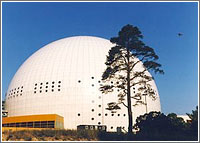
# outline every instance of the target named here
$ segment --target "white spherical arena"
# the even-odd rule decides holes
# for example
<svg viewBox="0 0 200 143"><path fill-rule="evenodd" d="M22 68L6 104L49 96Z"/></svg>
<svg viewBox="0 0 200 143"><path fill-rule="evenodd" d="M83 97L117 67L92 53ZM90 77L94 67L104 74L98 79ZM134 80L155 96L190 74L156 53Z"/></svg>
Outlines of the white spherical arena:
<svg viewBox="0 0 200 143"><path fill-rule="evenodd" d="M106 68L105 61L109 50L113 45L110 41L102 38L87 36L77 36L75 37L65 38L51 43L38 50L23 63L14 76L9 86L6 97L6 107L9 117L16 116L42 114L57 114L64 117L64 125L65 129L76 129L78 125L106 125L108 131L116 131L116 127L124 127L127 131L128 125L128 119L127 108L122 106L120 110L113 114L108 110L104 109L107 107L107 103L118 100L116 94L112 93L106 94L102 94L99 89L101 82L101 78L102 74ZM147 106L148 112L153 111L160 111L160 102L159 97L155 83L152 81L150 82L157 95L157 100L153 100L147 97ZM132 108L134 121L138 115L146 113L146 105L140 105Z"/></svg>

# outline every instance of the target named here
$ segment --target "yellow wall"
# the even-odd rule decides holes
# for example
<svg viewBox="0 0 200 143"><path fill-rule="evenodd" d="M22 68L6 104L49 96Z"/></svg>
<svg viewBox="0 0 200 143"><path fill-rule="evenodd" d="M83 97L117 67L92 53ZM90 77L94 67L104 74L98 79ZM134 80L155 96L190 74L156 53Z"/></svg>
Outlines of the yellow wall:
<svg viewBox="0 0 200 143"><path fill-rule="evenodd" d="M6 117L2 118L2 124L14 123L27 122L43 121L55 121L55 127L53 128L64 128L64 120L63 120L64 118L63 117L56 114L45 114L41 115L32 115L20 116ZM11 128L13 128L12 126ZM15 126L14 128L16 128ZM19 128L18 126L17 128Z"/></svg>
<svg viewBox="0 0 200 143"><path fill-rule="evenodd" d="M26 122L41 121L56 121L63 122L63 117L56 114L44 114L42 115L32 115L22 116L6 117L2 118L2 124L17 122Z"/></svg>

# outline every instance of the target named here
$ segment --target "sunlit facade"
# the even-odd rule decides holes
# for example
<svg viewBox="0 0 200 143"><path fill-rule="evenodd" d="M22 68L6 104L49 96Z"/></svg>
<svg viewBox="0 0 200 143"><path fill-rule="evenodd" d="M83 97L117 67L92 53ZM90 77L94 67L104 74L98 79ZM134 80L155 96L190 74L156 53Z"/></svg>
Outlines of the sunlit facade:
<svg viewBox="0 0 200 143"><path fill-rule="evenodd" d="M47 45L37 51L26 60L17 71L10 84L6 96L6 107L9 117L30 115L51 114L56 114L64 118L64 129L75 129L80 125L106 125L108 131L116 131L116 127L121 127L127 130L128 126L128 116L126 107L121 106L121 110L119 110L115 113L111 113L110 111L105 109L110 101L118 102L118 99L116 95L117 91L105 95L100 92L99 88L102 83L101 78L103 72L106 68L105 61L109 50L113 45L110 41L102 38L87 36L78 36L74 37L71 37L58 40ZM160 111L160 101L157 89L153 80L150 83L156 92L157 99L154 101L148 97L146 99L147 106L143 105L133 107L133 116L134 120L138 116L151 111ZM137 66L139 70L141 65ZM136 92L133 89L132 92Z"/></svg>

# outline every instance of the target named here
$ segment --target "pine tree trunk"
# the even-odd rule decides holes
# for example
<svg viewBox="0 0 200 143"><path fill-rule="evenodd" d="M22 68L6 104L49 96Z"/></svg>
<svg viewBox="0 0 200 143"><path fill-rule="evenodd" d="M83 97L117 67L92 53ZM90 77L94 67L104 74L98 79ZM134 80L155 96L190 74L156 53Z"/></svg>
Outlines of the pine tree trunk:
<svg viewBox="0 0 200 143"><path fill-rule="evenodd" d="M132 110L131 99L131 94L130 89L131 91L130 86L130 68L129 61L130 63L129 58L130 60L129 50L126 51L128 52L127 55L128 64L127 69L127 97L128 111L128 117L129 121L128 128L128 133L129 135L132 134L133 124Z"/></svg>

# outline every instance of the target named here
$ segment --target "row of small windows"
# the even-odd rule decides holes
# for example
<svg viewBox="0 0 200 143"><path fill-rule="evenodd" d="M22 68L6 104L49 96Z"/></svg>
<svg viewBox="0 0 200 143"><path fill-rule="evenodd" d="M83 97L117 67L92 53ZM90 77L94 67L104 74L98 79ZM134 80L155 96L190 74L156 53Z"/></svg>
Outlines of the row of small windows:
<svg viewBox="0 0 200 143"><path fill-rule="evenodd" d="M9 96L22 93L23 91L23 86L16 88L10 90L8 94L7 95Z"/></svg>
<svg viewBox="0 0 200 143"><path fill-rule="evenodd" d="M78 116L81 116L80 112L79 114L78 112ZM105 112L105 116L108 116L107 112L106 114ZM98 116L101 116L101 113L99 113ZM124 118L126 115L127 114L123 114ZM114 116L113 112L111 115L112 116ZM94 109L92 109L92 112L94 112ZM117 116L120 116L120 114L117 114ZM94 118L90 118L93 120L94 120Z"/></svg>
<svg viewBox="0 0 200 143"><path fill-rule="evenodd" d="M53 92L56 91L56 90L52 89L50 90L46 90L43 92L48 92L49 91ZM39 93L42 93L42 90L40 90ZM57 91L61 91L61 89L58 89ZM34 93L37 93L35 90Z"/></svg>
<svg viewBox="0 0 200 143"><path fill-rule="evenodd" d="M20 127L35 128L54 128L55 126L55 121L37 121L33 122L22 122L12 123L2 124L3 127Z"/></svg>
<svg viewBox="0 0 200 143"><path fill-rule="evenodd" d="M8 94L5 95L7 96L8 95L7 99L11 99L19 96L22 96L23 88L23 86L15 88L14 88L10 90Z"/></svg>
<svg viewBox="0 0 200 143"><path fill-rule="evenodd" d="M9 92L16 91L17 89L20 90L18 89L23 89L23 86L16 88L10 90Z"/></svg>
<svg viewBox="0 0 200 143"><path fill-rule="evenodd" d="M84 129L89 130L87 129L92 130L96 129L94 130L100 130L105 131L106 130L106 126L105 125L101 126L89 125L78 125L80 126L76 126L80 129ZM102 124L100 122L97 124Z"/></svg>
<svg viewBox="0 0 200 143"><path fill-rule="evenodd" d="M39 85L43 85L43 83L38 84L36 83L35 82L35 86ZM46 82L46 86L47 85L51 82ZM58 84L62 83L60 82L62 81L58 81ZM55 84L54 80L53 82L50 83Z"/></svg>
<svg viewBox="0 0 200 143"><path fill-rule="evenodd" d="M54 88L56 86L52 85L51 87ZM58 85L58 87L61 87L61 85ZM42 89L42 85L41 87L38 89ZM44 87L46 88L50 87L49 86ZM36 90L37 88L38 87L33 88Z"/></svg>
<svg viewBox="0 0 200 143"><path fill-rule="evenodd" d="M93 122L94 118L94 117L92 117L91 119ZM98 122L98 125L101 125L101 122ZM80 112L79 114L78 112L78 116L81 116ZM108 116L107 112L106 114L105 112L105 116ZM101 116L101 113L99 113L98 116ZM124 118L126 115L127 114L123 114ZM114 114L111 114L111 116L114 116ZM120 116L120 114L117 114L117 116ZM111 128L112 129L113 129L112 125ZM91 110L94 111L94 109ZM124 128L124 127L123 126L123 128Z"/></svg>
<svg viewBox="0 0 200 143"><path fill-rule="evenodd" d="M113 126L111 126L111 129L113 129ZM122 127L122 129L125 129L125 127Z"/></svg>
<svg viewBox="0 0 200 143"><path fill-rule="evenodd" d="M81 83L81 80L78 80L78 83ZM112 82L111 80L111 84L114 84L113 80ZM98 82L98 83L101 83L100 79ZM90 85L93 87L94 87L94 84ZM117 84L119 84L118 80L116 83ZM93 79L94 79L94 77L90 77ZM100 84L100 85L101 85L102 84ZM134 89L135 89L135 88L134 87Z"/></svg>
<svg viewBox="0 0 200 143"><path fill-rule="evenodd" d="M35 95L37 93L48 92L61 91L61 88L60 90L61 86L60 83L61 85L61 81L56 82L58 83L57 87L55 84L57 83L54 81L51 82L46 82L46 83L46 85L45 85L43 83L35 83L34 92ZM43 86L42 86L43 84L45 86L43 88ZM58 87L57 88L57 89L54 88ZM53 85L48 85L51 84ZM38 88L38 92L37 90ZM50 88L52 89L49 89ZM42 90L43 89L45 90Z"/></svg>
<svg viewBox="0 0 200 143"><path fill-rule="evenodd" d="M9 96L8 99L10 99L20 96L22 96L22 93L18 94L12 96Z"/></svg>
<svg viewBox="0 0 200 143"><path fill-rule="evenodd" d="M96 127L92 126L87 126L86 124L85 129L87 130L88 129L92 130ZM98 129L106 130L104 129L107 127L103 126L102 127L100 126L99 126ZM98 125L102 125L101 124L101 122L98 122ZM112 129L113 129L113 126L109 127ZM125 127L120 127L123 129L125 129Z"/></svg>
<svg viewBox="0 0 200 143"><path fill-rule="evenodd" d="M21 92L22 94L23 90L20 91L18 91L13 93L9 93L8 96L14 95L20 93Z"/></svg>

